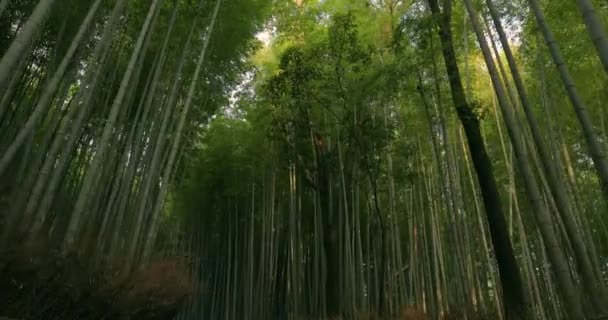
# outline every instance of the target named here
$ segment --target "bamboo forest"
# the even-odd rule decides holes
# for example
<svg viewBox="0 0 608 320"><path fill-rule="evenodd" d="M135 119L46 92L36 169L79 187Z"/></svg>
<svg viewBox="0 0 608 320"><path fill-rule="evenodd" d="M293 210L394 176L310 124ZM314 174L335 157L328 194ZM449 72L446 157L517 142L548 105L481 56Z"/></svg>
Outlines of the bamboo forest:
<svg viewBox="0 0 608 320"><path fill-rule="evenodd" d="M0 0L0 319L39 320L305 320L608 320L608 107L608 12L607 0Z"/></svg>

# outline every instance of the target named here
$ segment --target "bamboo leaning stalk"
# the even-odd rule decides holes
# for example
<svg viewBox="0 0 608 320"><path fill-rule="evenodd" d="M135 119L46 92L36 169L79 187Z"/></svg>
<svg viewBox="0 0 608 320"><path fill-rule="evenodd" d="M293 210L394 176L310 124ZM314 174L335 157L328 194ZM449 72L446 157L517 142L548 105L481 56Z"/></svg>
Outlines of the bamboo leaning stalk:
<svg viewBox="0 0 608 320"><path fill-rule="evenodd" d="M435 92L436 98L434 104L439 119L439 123L443 148L443 152L445 152L446 156L445 164L447 172L448 183L452 205L457 216L461 216L465 214L464 205L462 197L462 192L460 184L461 177L457 167L448 133L446 122L446 118L442 102L440 83L438 80L437 70L438 70L434 53L431 57L433 78L435 85ZM466 21L468 16L464 15L464 19L465 23L463 27L464 29L463 36L465 52L468 52L468 33ZM465 59L465 93L470 86L470 80L468 66L468 60ZM430 37L431 49L435 53L433 37ZM477 305L473 303L474 307Z"/></svg>
<svg viewBox="0 0 608 320"><path fill-rule="evenodd" d="M54 139L46 156L46 159L40 170L37 181L32 190L31 197L25 210L24 217L30 217L37 207L44 188L46 185L47 179L52 168L55 163L56 157L64 142L63 137L64 139L69 120L73 118L74 113L79 109L75 107L78 101L76 98L72 101L75 101L74 105L70 106L64 119L60 124ZM73 50L75 44L79 43L86 30L89 26L99 7L102 2L101 0L97 0L91 7L78 33L75 38L72 46L69 50ZM73 54L67 53L59 68L60 69L64 66L64 62L69 61L66 59L71 59ZM55 79L56 83L50 83L47 88L48 92L53 91L52 85L57 86L59 82ZM44 102L42 98L39 103L40 108L43 108ZM60 70L56 74L56 79L60 76L57 74Z"/></svg>
<svg viewBox="0 0 608 320"><path fill-rule="evenodd" d="M546 44L548 47L554 63L559 73L568 97L571 102L577 118L580 123L587 146L601 184L605 200L608 201L608 161L604 152L605 151L599 141L585 103L581 97L571 75L568 67L562 55L561 50L549 26L546 21L538 0L527 0L535 17Z"/></svg>
<svg viewBox="0 0 608 320"><path fill-rule="evenodd" d="M156 14L159 4L164 0L155 0L150 6L145 22L142 27L133 52L125 73L120 87L112 105L101 137L98 144L98 148L94 156L89 169L86 174L67 228L64 245L64 253L71 249L76 239L75 239L86 204L94 181L99 173L105 153L108 151L110 139L114 129L118 115L129 86L142 50L144 49L144 41Z"/></svg>
<svg viewBox="0 0 608 320"><path fill-rule="evenodd" d="M134 186L136 183L137 177L136 172L140 164L139 156L128 163L128 166L123 176L123 180L120 193L121 195L117 205L117 216L112 228L114 229L109 242L108 255L114 259L119 251L119 241L120 231L123 226L123 222L128 218L126 214L128 210L129 202L129 198L132 197ZM131 141L129 141L130 148L128 152L137 155L141 154L142 147L141 139L135 139L137 126L133 126L131 133ZM144 116L143 114L143 103L140 103L137 112L137 119Z"/></svg>
<svg viewBox="0 0 608 320"><path fill-rule="evenodd" d="M539 228L546 243L546 247L565 303L565 310L572 319L584 319L584 314L580 301L580 294L571 277L566 256L559 244L556 231L553 226L551 216L543 201L538 182L530 165L528 151L523 140L520 127L517 122L513 110L508 101L495 64L476 11L471 0L465 0L464 2L483 54L501 109L522 175L525 186L528 192L530 201L534 209Z"/></svg>
<svg viewBox="0 0 608 320"><path fill-rule="evenodd" d="M28 136L31 134L39 120L46 112L53 97L67 69L72 62L74 56L95 16L102 1L96 0L89 10L75 37L57 69L46 85L32 113L22 128L17 136L8 148L2 154L0 160L0 175L2 175L16 155L18 150L23 144ZM4 74L0 64L0 82ZM50 3L55 0L40 1L40 3ZM8 51L5 58L9 53Z"/></svg>
<svg viewBox="0 0 608 320"><path fill-rule="evenodd" d="M134 159L141 159L140 146L143 144L140 142L148 139L148 135L145 129L145 125L148 121L149 111L145 102L154 95L150 94L153 77L157 72L149 72L146 82L145 88L138 104L130 130L125 134L127 127L123 125L122 132L119 138L122 138L125 142L121 153L116 153L115 159L119 159L119 169L107 175L109 177L114 176L114 185L111 192L121 195L108 201L102 218L105 223L113 212L116 217L112 226L115 231L120 230L122 226L121 222L124 215L125 208L121 206L121 197L132 197L134 187L131 179L125 179L125 175L130 172L125 166L133 167L133 164L139 162ZM152 66L157 66L159 62L161 54L156 54ZM101 234L104 230L100 230L98 245L104 247L102 241ZM105 184L110 185L112 180L108 178ZM141 165L141 170L145 172L146 167ZM103 223L101 228L106 227ZM106 244L112 241L105 241ZM130 105L129 101L126 105Z"/></svg>
<svg viewBox="0 0 608 320"><path fill-rule="evenodd" d="M500 18L492 0L486 0L486 3L498 34L515 84L518 91L520 100L530 127L534 144L540 157L542 166L548 181L549 187L565 225L567 233L573 244L574 253L578 266L586 287L591 291L591 299L595 301L598 308L604 304L599 301L606 301L608 298L604 295L601 282L595 276L589 255L595 255L595 252L590 252L585 243L580 230L574 218L573 205L570 197L564 188L564 184L558 175L558 166L561 170L561 165L555 165L546 142L543 138L524 84L505 32L502 25Z"/></svg>
<svg viewBox="0 0 608 320"><path fill-rule="evenodd" d="M608 73L608 36L601 21L600 17L596 11L591 0L576 0L575 2L582 16L585 25L592 41L596 49L598 55L606 73Z"/></svg>
<svg viewBox="0 0 608 320"><path fill-rule="evenodd" d="M133 156L129 160L129 167L123 181L121 198L119 202L119 207L117 210L117 219L113 226L114 232L111 243L111 256L121 259L125 270L135 262L133 258L125 255L122 250L117 250L114 241L122 235L122 249L128 245L133 236L133 229L137 219L128 215L128 212L135 211L137 205L136 201L142 190L141 185L137 182L143 180L149 168L152 153L144 151L151 146L148 142L151 138L147 129L147 125L151 119L151 108L146 101L154 94L149 94L154 78L156 71L151 71L146 82L146 87L145 94L142 95L137 108L137 117L130 133L129 134L133 137L129 143L130 149L124 151ZM120 230L126 228L130 232L126 234L121 234ZM115 253L122 253L122 257L116 257ZM156 60L154 66L160 61Z"/></svg>
<svg viewBox="0 0 608 320"><path fill-rule="evenodd" d="M458 134L456 134L460 142L458 145L458 150L462 152L465 170L467 174L467 180L474 198L474 207L476 218L476 224L479 228L482 240L483 256L486 263L489 266L493 265L493 261L491 255L491 247L488 243L486 236L486 226L489 222L483 219L482 207L477 195L475 180L473 173L473 169L470 163L469 157L466 151L465 139L464 138L461 129L457 129ZM498 294L494 294L493 296L495 303L496 310L500 320L504 319L504 314L501 300ZM488 274L488 279L491 283L493 288L498 288L497 283L497 279L495 273L490 271Z"/></svg>
<svg viewBox="0 0 608 320"><path fill-rule="evenodd" d="M54 140L50 149L45 156L45 161L41 168L32 191L23 215L25 219L29 220L32 212L31 209L39 204L38 192L42 191L41 181L46 181L46 177L52 166L55 165L55 157L59 149L64 143L64 130L66 123L71 120L73 112L78 109L74 107L81 98L81 93L86 90L81 90L67 105L68 110L55 135ZM64 145L69 151L64 153L64 157L61 158L56 168L53 172L53 178L49 187L44 195L52 195L59 184L61 175L65 170L69 161L66 160L68 154L70 154L72 149L68 147L75 144L77 140L77 136L73 132L69 142ZM33 230L37 230L36 227L41 227L44 219L42 214L37 214L33 220L24 222L28 224L33 223ZM48 198L44 198L39 208L48 208L49 205L43 205L49 203ZM89 13L95 12L100 4L96 3L90 8ZM104 50L98 50L100 46L97 46L96 53L103 54ZM4 228L11 232L10 222ZM32 232L30 228L30 237L36 236L36 232ZM4 232L3 237L9 236L9 232ZM112 33L108 33L107 39L110 39ZM94 55L94 58L99 55ZM40 210L46 212L47 210ZM122 2L127 2L124 0Z"/></svg>
<svg viewBox="0 0 608 320"><path fill-rule="evenodd" d="M7 8L9 4L9 0L0 0L0 16L1 18L3 14Z"/></svg>
<svg viewBox="0 0 608 320"><path fill-rule="evenodd" d="M478 180L488 222L495 255L499 269L500 282L505 299L505 308L518 315L517 310L523 308L524 304L523 299L521 277L508 235L507 227L491 162L488 155L478 119L467 99L462 83L453 43L451 28L451 1L447 0L442 12L436 0L428 0L431 10L437 21L439 35L442 45L442 50L451 90L453 103L465 131L470 153Z"/></svg>
<svg viewBox="0 0 608 320"><path fill-rule="evenodd" d="M166 137L170 121L173 114L172 112L177 108L177 101L180 81L182 73L186 60L186 53L189 51L191 42L197 23L195 22L191 27L179 61L172 86L170 90L169 97L165 106L166 110L162 122L156 146L159 152L163 150L165 146ZM150 224L150 229L144 243L143 258L145 261L149 256L151 251L159 221L158 216L163 206L156 203L163 200L158 195L152 213L152 220Z"/></svg>
<svg viewBox="0 0 608 320"><path fill-rule="evenodd" d="M108 229L113 221L112 212L116 212L119 197L119 193L122 189L123 178L125 171L126 165L128 162L128 152L123 151L122 158L119 160L119 164L115 171L113 184L111 188L112 191L109 198L103 215L103 219L99 230L96 242L100 248L96 252L95 260L100 260L100 258L104 252L104 248L106 248L109 241L103 239L111 239ZM133 130L131 130L124 142L123 147L126 151L129 146L133 135Z"/></svg>
<svg viewBox="0 0 608 320"><path fill-rule="evenodd" d="M23 74L27 68L25 66L32 63L32 57L24 56L20 58L20 59L16 67L17 71L12 74L6 88L0 88L0 96L2 97L0 100L0 130L3 123L8 116L12 102L16 95L19 90L29 86L29 84L25 84L28 78L26 76L24 80ZM30 46L27 50L31 50L31 43Z"/></svg>
<svg viewBox="0 0 608 320"><path fill-rule="evenodd" d="M218 0L215 6L204 42L201 50L198 59L192 80L186 98L183 109L180 115L175 133L174 140L171 146L169 157L165 165L162 177L163 181L159 190L158 199L155 204L153 211L152 221L153 231L156 232L155 228L167 193L169 189L169 178L173 169L176 160L179 147L188 114L193 102L194 95L206 56L211 37L212 37L222 0ZM151 246L155 235L147 237L147 244L144 244L144 247ZM129 248L130 251L135 249Z"/></svg>
<svg viewBox="0 0 608 320"><path fill-rule="evenodd" d="M47 160L51 163L45 163L39 174L37 184L41 184L41 187L35 186L28 205L32 208L26 208L26 214L37 206L30 231L33 236L39 231L54 200L63 177L73 159L70 156L78 145L81 137L78 133L81 129L89 110L93 104L91 99L94 91L98 84L100 76L100 72L94 72L93 78L88 89L79 91L74 101L79 101L83 98L83 105L79 108L72 107L68 109L68 114L61 125L54 141L47 155ZM67 121L74 117L73 122L67 133ZM105 61L108 52L106 49L101 60ZM39 197L37 193L38 190L45 190ZM57 160L57 164L54 168L55 160ZM78 164L76 167L81 168ZM48 182L48 186L44 187Z"/></svg>
<svg viewBox="0 0 608 320"><path fill-rule="evenodd" d="M153 151L150 158L150 163L146 171L145 177L143 179L143 184L139 192L135 207L136 215L135 228L131 239L127 257L128 264L135 263L135 248L137 248L144 217L144 212L150 199L150 191L153 181L157 181L158 177L157 171L162 157L162 146L164 130L167 126L169 115L166 111L161 126L161 131L157 136L158 143L152 144ZM166 34L161 52L161 57L153 73L154 75L151 82L150 91L145 103L146 110L150 109L153 100L159 83L159 79L163 69L168 47L169 41L174 25L177 16L178 6L176 5L173 10L172 16ZM150 140L154 140L151 136ZM159 114L162 116L162 112Z"/></svg>
<svg viewBox="0 0 608 320"><path fill-rule="evenodd" d="M18 185L22 191L18 198L13 204L13 209L16 210L16 214L25 223L22 225L27 225L30 221L29 217L22 212L25 207L30 194L33 186L36 181L38 171L44 162L47 150L52 141L53 135L62 118L62 114L61 109L65 103L65 99L68 94L69 86L66 84L58 98L55 105L47 117L46 124L42 123L39 125L43 128L40 130L47 133L40 140L38 147L39 151L35 152L29 161L23 161L23 165L29 170L27 174ZM7 223L5 229L13 231L17 231L14 227Z"/></svg>
<svg viewBox="0 0 608 320"><path fill-rule="evenodd" d="M5 88L7 80L8 80L20 58L25 55L30 43L34 42L40 29L47 19L52 7L57 0L45 0L43 1L39 1L34 10L26 22L20 30L8 49L0 61L0 89Z"/></svg>
<svg viewBox="0 0 608 320"><path fill-rule="evenodd" d="M431 107L426 98L422 84L422 77L418 72L418 90L424 105L425 114L429 127L429 134L431 134L433 161L436 168L436 173L437 181L440 187L440 197L449 203L447 207L446 213L450 222L448 226L449 230L449 236L453 245L455 246L456 253L461 251L458 234L457 225L454 220L458 212L458 208L456 204L454 185L452 180L454 176L453 172L449 172L453 168L446 162L450 160L446 158L445 165L442 159L439 143L439 139L435 133L435 129L436 125L433 120L431 114ZM433 223L432 235L433 243L438 242L432 246L441 246L437 239L435 222L439 219L432 219ZM442 312L442 297L440 292L437 295L440 315ZM457 261L456 267L460 276L464 272L460 261ZM428 201L434 204L433 197L429 197ZM441 260L443 256L440 255L433 259ZM463 292L470 292L465 288L461 288ZM443 171L444 165L448 171L444 173ZM444 262L440 261L442 271ZM456 256L462 256L460 253ZM447 182L445 177L447 175ZM435 276L439 279L441 277Z"/></svg>
<svg viewBox="0 0 608 320"><path fill-rule="evenodd" d="M19 113L27 113L28 108L23 106L24 97L27 95L27 92L35 88L35 84L38 80L38 74L35 72L31 72L26 75L16 73L13 77L16 81L15 83L11 83L5 92L4 97L1 103L0 107L3 114L2 119L0 119L0 129L3 133L3 139L0 139L0 149L4 150L11 143L13 138L16 134L13 129L18 129L16 123L20 121ZM33 66L33 61L32 57L27 59L22 59L22 63L27 67L21 69L23 74L26 68ZM10 88L12 84L14 87Z"/></svg>
<svg viewBox="0 0 608 320"><path fill-rule="evenodd" d="M99 85L103 68L109 56L114 32L117 28L119 19L127 3L127 0L120 0L116 4L108 21L105 26L100 40L95 46L90 64L86 68L84 79L81 86L72 102L68 107L68 111L56 134L55 139L47 155L46 162L40 172L37 183L42 185L34 187L32 206L38 206L36 216L43 219L53 200L64 171L66 171L71 159L69 159L78 142L80 132L93 105L93 97ZM117 76L118 69L115 65L111 84L115 83ZM44 189L44 194L39 197L38 192ZM38 205L38 198L42 199ZM58 158L57 165L53 167ZM110 98L108 93L106 100ZM117 48L121 48L119 43ZM48 187L44 187L48 182Z"/></svg>

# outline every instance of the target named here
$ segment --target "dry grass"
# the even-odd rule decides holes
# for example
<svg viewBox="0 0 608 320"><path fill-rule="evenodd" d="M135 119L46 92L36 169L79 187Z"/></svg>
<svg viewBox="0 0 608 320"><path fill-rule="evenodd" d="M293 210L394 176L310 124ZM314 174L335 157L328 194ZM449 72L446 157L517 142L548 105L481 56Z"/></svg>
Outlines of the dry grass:
<svg viewBox="0 0 608 320"><path fill-rule="evenodd" d="M404 308L403 308L401 312L401 316L400 319L405 320L426 320L427 316L423 310L414 306L408 306Z"/></svg>
<svg viewBox="0 0 608 320"><path fill-rule="evenodd" d="M125 318L140 319L170 319L185 301L194 294L193 281L186 263L177 258L171 257L157 259L142 267L127 279L119 279L113 269L91 268L92 264L88 257L78 256L61 257L58 253L48 249L48 245L41 242L24 248L16 248L0 253L0 308L2 315L23 319L121 319Z"/></svg>
<svg viewBox="0 0 608 320"><path fill-rule="evenodd" d="M117 302L121 307L124 313L139 315L135 318L150 318L150 308L141 308L141 306L154 306L155 313L169 314L178 310L175 308L181 305L195 294L194 282L190 276L185 262L173 257L167 257L165 258L159 258L153 261L136 271L129 283L129 287L122 293L121 297ZM140 308L133 310L133 306Z"/></svg>
<svg viewBox="0 0 608 320"><path fill-rule="evenodd" d="M380 316L368 313L361 313L353 317L336 317L325 319L323 320L391 320L461 320L465 319L461 311L454 307L453 306L451 311L442 315L436 319L428 315L420 308L414 305L402 307L398 315L390 316ZM467 319L474 320L495 320L500 318L495 314L480 314L469 315ZM318 318L305 317L299 316L290 316L289 320L318 320Z"/></svg>

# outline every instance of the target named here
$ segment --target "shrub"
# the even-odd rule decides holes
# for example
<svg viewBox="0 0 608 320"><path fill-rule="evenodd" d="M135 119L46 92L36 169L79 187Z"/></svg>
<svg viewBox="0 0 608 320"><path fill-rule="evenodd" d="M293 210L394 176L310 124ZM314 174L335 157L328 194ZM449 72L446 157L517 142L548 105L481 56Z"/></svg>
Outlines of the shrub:
<svg viewBox="0 0 608 320"><path fill-rule="evenodd" d="M422 310L419 308L415 306L407 306L402 309L401 314L401 319L406 320L426 320L427 318L426 313Z"/></svg>

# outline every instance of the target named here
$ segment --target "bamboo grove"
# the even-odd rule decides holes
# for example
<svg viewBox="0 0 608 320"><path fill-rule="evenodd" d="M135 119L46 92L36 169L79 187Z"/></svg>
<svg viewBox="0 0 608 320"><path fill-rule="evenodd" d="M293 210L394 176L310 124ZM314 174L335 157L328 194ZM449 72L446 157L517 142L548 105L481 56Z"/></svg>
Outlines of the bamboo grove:
<svg viewBox="0 0 608 320"><path fill-rule="evenodd" d="M608 112L603 104L608 98L608 4L601 0L130 0L0 0L0 314L25 319L568 319L606 319L608 315Z"/></svg>

